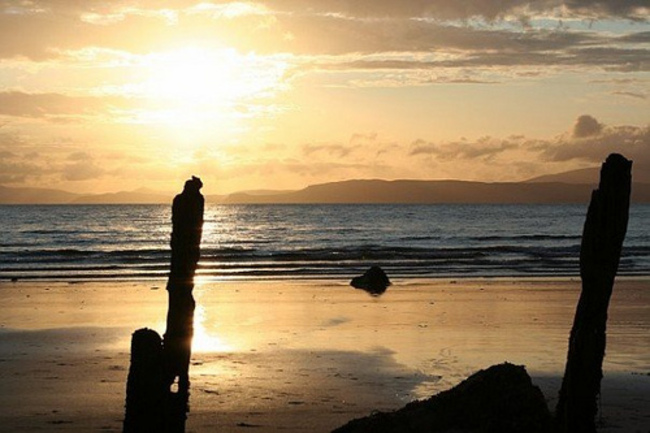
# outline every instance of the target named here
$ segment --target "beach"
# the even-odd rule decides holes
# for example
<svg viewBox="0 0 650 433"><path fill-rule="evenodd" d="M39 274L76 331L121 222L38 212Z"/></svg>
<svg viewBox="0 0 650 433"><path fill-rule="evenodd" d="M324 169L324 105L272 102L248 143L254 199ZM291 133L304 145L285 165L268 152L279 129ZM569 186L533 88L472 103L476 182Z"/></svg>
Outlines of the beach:
<svg viewBox="0 0 650 433"><path fill-rule="evenodd" d="M194 294L196 300L195 333L190 371L191 391L187 433L245 431L325 432L376 410L394 410L415 399L421 399L453 386L475 371L505 361L525 366L554 409L566 358L568 337L580 291L578 278L397 279L383 296L375 298L348 285L348 279L322 279L311 280L197 281ZM33 282L0 282L0 432L80 431L121 432L132 331L146 326L163 334L168 301L164 280L132 281ZM650 279L621 277L616 283L609 311L607 350L598 423L601 432L650 432Z"/></svg>

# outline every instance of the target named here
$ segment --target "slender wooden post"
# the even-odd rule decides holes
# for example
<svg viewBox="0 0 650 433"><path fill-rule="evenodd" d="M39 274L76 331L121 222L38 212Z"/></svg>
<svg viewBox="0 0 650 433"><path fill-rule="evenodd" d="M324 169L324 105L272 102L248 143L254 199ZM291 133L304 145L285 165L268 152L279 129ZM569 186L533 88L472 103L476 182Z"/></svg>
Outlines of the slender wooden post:
<svg viewBox="0 0 650 433"><path fill-rule="evenodd" d="M184 433L186 415L189 410L188 404L189 396L189 367L191 352L195 303L192 293L194 285L194 277L200 255L200 245L202 233L204 206L204 197L199 193L203 183L195 177L185 183L184 191L174 198L172 210L171 262L169 279L167 284L168 298L168 312L163 343L164 365L164 384L169 390L165 416L168 433Z"/></svg>
<svg viewBox="0 0 650 433"><path fill-rule="evenodd" d="M168 295L168 307L166 331L162 340L157 332L145 328L135 331L132 337L131 362L127 383L126 407L123 433L184 433L189 401L189 366L193 333L193 321L195 302L193 297L194 277L200 254L204 206L204 198L199 192L202 186L200 179L193 177L185 183L184 191L174 198L172 210L171 265L167 287Z"/></svg>
<svg viewBox="0 0 650 433"><path fill-rule="evenodd" d="M580 268L582 283L582 289L569 340L568 357L556 411L556 415L559 431L567 433L595 433L595 420L597 412L597 403L602 376L602 364L605 352L607 312L615 278L618 269L623 241L626 233L628 221L631 184L631 161L618 154L611 154L601 168L601 177L598 189L593 191L583 231L580 258Z"/></svg>

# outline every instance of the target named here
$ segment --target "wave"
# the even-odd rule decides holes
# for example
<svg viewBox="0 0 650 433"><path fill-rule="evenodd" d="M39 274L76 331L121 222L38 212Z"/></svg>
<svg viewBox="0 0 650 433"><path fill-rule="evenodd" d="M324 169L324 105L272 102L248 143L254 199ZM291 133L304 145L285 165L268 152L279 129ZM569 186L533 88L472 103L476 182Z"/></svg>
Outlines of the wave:
<svg viewBox="0 0 650 433"><path fill-rule="evenodd" d="M394 275L404 276L523 275L577 275L579 271L579 246L555 247L521 247L506 245L466 248L432 248L404 247L395 248L375 246L351 247L334 250L319 248L277 251L248 248L210 248L202 251L198 274L211 277L260 276L270 277L339 275L354 274L373 264L378 264ZM170 254L168 250L157 249L114 251L91 251L64 249L45 251L34 251L27 254L0 253L0 278L56 278L62 275L89 278L106 278L110 275L122 277L162 277L167 275ZM637 274L650 271L650 247L637 247L623 250L619 273Z"/></svg>
<svg viewBox="0 0 650 433"><path fill-rule="evenodd" d="M202 255L198 272L208 278L251 278L351 276L375 264L382 266L391 276L426 276L579 275L579 256L584 208L568 206L394 206L390 205L364 206L242 206L229 207L207 206L206 211ZM0 243L0 278L163 278L167 275L170 257L169 244L169 212L165 206L141 206L87 207L48 207L46 213L32 207L9 207L0 209L0 229L5 235ZM650 206L632 206L628 234L621 258L620 273L624 275L650 275L650 239L646 229L650 216Z"/></svg>

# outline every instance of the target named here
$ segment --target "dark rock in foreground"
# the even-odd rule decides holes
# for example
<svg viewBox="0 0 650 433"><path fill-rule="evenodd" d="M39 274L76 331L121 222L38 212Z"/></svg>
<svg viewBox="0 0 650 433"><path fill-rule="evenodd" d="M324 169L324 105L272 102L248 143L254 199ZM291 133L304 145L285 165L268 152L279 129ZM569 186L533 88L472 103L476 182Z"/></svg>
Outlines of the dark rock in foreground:
<svg viewBox="0 0 650 433"><path fill-rule="evenodd" d="M479 371L452 389L440 393L426 400L413 402L394 412L384 413L380 412L365 418L356 419L333 431L333 433L425 433L437 432L492 433L546 433L551 431L551 417L541 390L533 384L524 367L505 363Z"/></svg>
<svg viewBox="0 0 650 433"><path fill-rule="evenodd" d="M365 272L362 276L354 277L350 284L355 288L364 290L373 296L378 296L382 294L386 291L387 287L391 285L391 282L383 270L378 266L373 266Z"/></svg>

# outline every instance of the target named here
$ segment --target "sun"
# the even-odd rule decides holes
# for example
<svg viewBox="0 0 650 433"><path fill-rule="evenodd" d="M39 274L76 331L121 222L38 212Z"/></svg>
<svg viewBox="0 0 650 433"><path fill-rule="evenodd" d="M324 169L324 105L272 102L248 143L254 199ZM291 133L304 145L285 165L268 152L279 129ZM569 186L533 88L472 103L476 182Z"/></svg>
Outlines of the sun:
<svg viewBox="0 0 650 433"><path fill-rule="evenodd" d="M250 84L241 79L239 74L244 66L234 50L221 50L217 52L212 52L196 48L185 48L179 50L157 54L151 57L149 67L150 77L144 84L144 93L153 98L172 100L177 103L200 104L222 101L230 101L250 93Z"/></svg>
<svg viewBox="0 0 650 433"><path fill-rule="evenodd" d="M267 107L273 107L275 97L286 88L287 62L278 56L261 56L254 53L243 54L232 48L213 48L193 46L186 46L181 48L147 54L139 58L138 81L125 86L124 92L142 103L133 113L132 121L136 123L160 125L172 129L182 128L184 139L196 140L209 131L219 130L222 137L227 131L243 130L240 123L261 113L273 112Z"/></svg>
<svg viewBox="0 0 650 433"><path fill-rule="evenodd" d="M252 54L241 54L232 48L210 49L195 47L187 47L180 49L152 54L148 58L148 79L142 84L142 91L148 97L190 105L208 105L233 103L262 97L277 90L281 79L286 70L286 65L276 59L272 60Z"/></svg>

